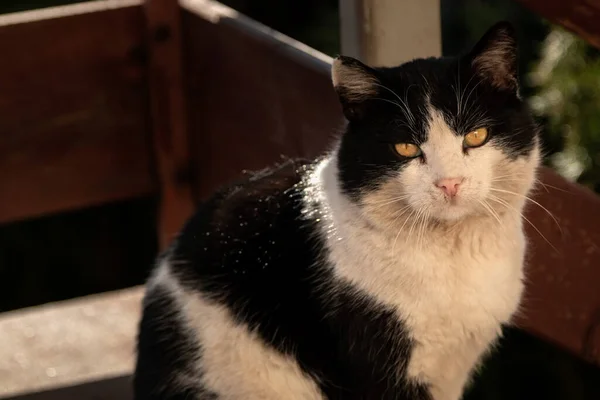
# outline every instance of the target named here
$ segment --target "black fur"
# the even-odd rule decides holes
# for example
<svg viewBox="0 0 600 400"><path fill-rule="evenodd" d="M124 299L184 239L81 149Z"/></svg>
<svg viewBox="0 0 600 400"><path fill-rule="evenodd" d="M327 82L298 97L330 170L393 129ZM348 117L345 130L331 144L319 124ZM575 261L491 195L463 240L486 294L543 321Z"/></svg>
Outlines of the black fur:
<svg viewBox="0 0 600 400"><path fill-rule="evenodd" d="M321 389L327 399L396 399L427 400L429 396L427 388L397 377L402 377L412 346L403 324L392 312L347 283L334 280L331 268L323 262L320 256L323 244L316 234L319 214L303 215L301 199L304 177L310 165L289 164L258 178L222 191L203 207L187 224L172 250L172 271L188 289L200 291L231 310L238 323L257 329L264 342L281 352L295 357L303 370L319 379ZM189 339L174 320L166 320L170 327L161 335L166 309L158 310L156 301L147 301L141 328L138 368L136 372L136 399L154 398L144 395L158 389L167 376L186 370L190 356L155 344L163 341L184 343L190 348ZM200 344L196 343L198 354Z"/></svg>
<svg viewBox="0 0 600 400"><path fill-rule="evenodd" d="M215 395L200 388L193 388L179 385L175 380L177 374L188 373L191 369L193 364L201 355L201 345L193 340L193 334L180 321L178 317L179 309L174 300L166 290L160 287L155 287L146 294L143 315L140 325L138 340L138 354L134 384L134 388L136 399L156 400L161 399L184 400L195 398L202 392L202 399L210 400L217 399Z"/></svg>

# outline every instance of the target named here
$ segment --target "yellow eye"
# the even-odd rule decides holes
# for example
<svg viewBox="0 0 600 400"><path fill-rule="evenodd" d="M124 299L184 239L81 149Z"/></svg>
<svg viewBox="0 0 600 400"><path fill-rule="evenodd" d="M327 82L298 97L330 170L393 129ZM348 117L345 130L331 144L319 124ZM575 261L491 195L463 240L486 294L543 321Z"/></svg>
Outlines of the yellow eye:
<svg viewBox="0 0 600 400"><path fill-rule="evenodd" d="M396 152L400 155L404 157L411 158L417 157L421 155L421 150L417 145L410 143L399 143L394 146Z"/></svg>
<svg viewBox="0 0 600 400"><path fill-rule="evenodd" d="M471 148L478 147L484 144L488 136L488 130L485 128L479 128L475 130L468 133L464 138L464 147Z"/></svg>

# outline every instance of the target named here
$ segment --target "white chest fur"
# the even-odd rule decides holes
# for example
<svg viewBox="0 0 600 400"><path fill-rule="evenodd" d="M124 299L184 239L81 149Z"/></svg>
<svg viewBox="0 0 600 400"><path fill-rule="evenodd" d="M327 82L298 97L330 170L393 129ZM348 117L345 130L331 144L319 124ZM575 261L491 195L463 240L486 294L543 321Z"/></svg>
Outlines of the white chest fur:
<svg viewBox="0 0 600 400"><path fill-rule="evenodd" d="M504 214L500 224L493 220L473 221L453 233L433 230L396 239L371 229L348 204L331 204L344 199L327 197L333 211L326 210L331 228L325 232L328 240L331 260L337 275L353 283L384 304L395 308L408 327L415 346L408 367L408 377L430 385L435 400L458 400L473 369L481 357L499 335L502 323L508 322L518 307L523 287L523 263L525 244L519 215Z"/></svg>

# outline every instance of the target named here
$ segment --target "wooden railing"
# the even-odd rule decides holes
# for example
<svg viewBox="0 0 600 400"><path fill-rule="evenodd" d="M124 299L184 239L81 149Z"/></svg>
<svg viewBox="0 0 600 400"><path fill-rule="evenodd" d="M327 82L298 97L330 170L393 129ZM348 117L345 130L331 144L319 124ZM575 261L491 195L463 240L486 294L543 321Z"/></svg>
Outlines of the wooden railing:
<svg viewBox="0 0 600 400"><path fill-rule="evenodd" d="M147 6L136 0L109 0L0 17L0 223L35 217L150 194L161 194L162 202L157 233L165 244L199 201L206 198L220 185L239 176L243 170L259 169L284 157L311 157L325 150L341 126L341 113L329 80L330 58L240 15L225 6L206 0L185 0L175 14L169 0L153 0ZM568 182L549 169L543 169L535 200L556 217L558 225L542 208L532 205L527 209L528 231L532 249L528 261L528 296L517 323L527 330L600 365L600 273L598 260L600 253L600 198L583 187Z"/></svg>
<svg viewBox="0 0 600 400"><path fill-rule="evenodd" d="M152 173L152 159L148 142L147 89L146 66L135 57L143 43L144 21L140 7L130 1L112 2L92 3L12 15L0 16L0 152L0 222L7 222L146 194L157 189Z"/></svg>

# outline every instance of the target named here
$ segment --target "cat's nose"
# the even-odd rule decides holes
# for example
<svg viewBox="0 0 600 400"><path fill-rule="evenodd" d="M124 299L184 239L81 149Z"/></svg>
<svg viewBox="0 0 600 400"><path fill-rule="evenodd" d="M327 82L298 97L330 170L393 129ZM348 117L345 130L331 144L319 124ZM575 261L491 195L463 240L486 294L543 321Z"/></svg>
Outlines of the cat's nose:
<svg viewBox="0 0 600 400"><path fill-rule="evenodd" d="M435 182L435 186L442 190L446 196L451 197L455 197L458 192L460 186L464 179L465 178L444 178Z"/></svg>

